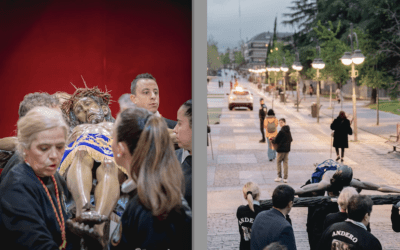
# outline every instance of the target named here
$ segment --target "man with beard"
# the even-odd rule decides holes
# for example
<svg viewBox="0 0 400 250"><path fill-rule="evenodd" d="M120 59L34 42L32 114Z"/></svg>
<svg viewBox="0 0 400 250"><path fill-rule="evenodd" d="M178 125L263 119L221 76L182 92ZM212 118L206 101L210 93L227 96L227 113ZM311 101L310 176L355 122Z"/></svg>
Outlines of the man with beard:
<svg viewBox="0 0 400 250"><path fill-rule="evenodd" d="M126 179L126 170L116 165L111 148L112 138L112 130L114 119L111 115L111 111L108 106L111 96L106 92L102 92L96 87L93 88L81 88L77 89L70 99L64 102L62 106L62 111L68 116L70 125L72 132L68 140L66 149L60 164L59 170L60 174L66 177L67 184L76 204L76 217L72 225L78 230L90 230L89 226L96 224L93 229L101 242L103 238L104 222L109 218L120 196L120 186ZM95 185L94 194L95 208L92 207L90 195L93 185Z"/></svg>

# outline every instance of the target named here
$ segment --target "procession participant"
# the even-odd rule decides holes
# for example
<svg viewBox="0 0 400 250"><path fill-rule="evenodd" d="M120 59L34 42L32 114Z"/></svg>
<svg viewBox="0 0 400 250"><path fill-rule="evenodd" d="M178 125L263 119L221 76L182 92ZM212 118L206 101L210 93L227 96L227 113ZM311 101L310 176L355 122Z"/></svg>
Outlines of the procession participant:
<svg viewBox="0 0 400 250"><path fill-rule="evenodd" d="M21 102L19 106L18 115L19 113L19 119L25 116L27 112L34 108L34 107L41 106L47 107L58 110L61 114L61 111L59 107L59 103L58 99L53 96L46 93L34 92L36 93L30 93L24 96L24 98ZM8 160L5 164L0 176L0 183L5 177L9 170L16 165L23 162L18 152L15 152L18 141L17 137L8 137L0 139L0 150L4 150L9 151L13 154ZM67 121L65 116L64 118L66 122Z"/></svg>
<svg viewBox="0 0 400 250"><path fill-rule="evenodd" d="M120 112L121 112L127 108L135 108L136 106L130 99L130 95L132 94L127 93L122 95L121 95L119 99L118 98L118 102L120 106Z"/></svg>
<svg viewBox="0 0 400 250"><path fill-rule="evenodd" d="M179 162L181 163L182 170L184 175L185 187L185 192L184 197L188 203L190 208L192 208L192 145L192 100L188 100L180 107L177 114L177 118L178 122L174 129L176 136L177 142L180 148L175 151Z"/></svg>
<svg viewBox="0 0 400 250"><path fill-rule="evenodd" d="M56 171L64 151L67 137L69 130L60 112L47 107L35 107L17 122L18 138L18 151L24 161L11 169L0 185L0 231L2 236L7 238L6 242L2 242L10 249L72 249L73 245L77 246L79 242L76 236L67 232L65 222L70 216L65 204L71 197L64 180Z"/></svg>
<svg viewBox="0 0 400 250"><path fill-rule="evenodd" d="M106 92L100 91L97 87L89 88L78 88L70 99L63 104L62 109L65 114L69 117L70 126L74 128L70 136L67 141L68 145L62 158L59 170L60 174L66 177L67 184L76 203L76 215L75 222L81 222L89 224L98 223L94 227L100 238L103 237L104 222L108 219L116 204L120 196L120 186L126 179L126 170L115 163L113 154L111 148L111 144L113 139L111 135L114 119L111 115L111 111L108 106L111 96ZM93 179L97 181L94 191L94 196L95 208L91 203L91 191L94 184ZM106 236L102 241L106 241Z"/></svg>
<svg viewBox="0 0 400 250"><path fill-rule="evenodd" d="M121 218L121 222L113 234L109 245L111 249L191 249L191 213L189 208L185 210L182 202L183 186L183 174L179 162L174 153L172 143L168 133L165 121L141 108L132 109L128 108L119 114L113 132L114 140L112 146L113 151L116 156L116 162L127 170L130 176L137 184L137 194L130 200L126 209Z"/></svg>
<svg viewBox="0 0 400 250"><path fill-rule="evenodd" d="M131 84L131 94L130 98L133 103L138 107L144 108L156 115L156 116L161 117L161 115L158 110L159 106L160 99L159 94L159 89L156 80L150 73L138 74ZM177 122L163 117L166 122L169 129L173 129L176 125Z"/></svg>
<svg viewBox="0 0 400 250"><path fill-rule="evenodd" d="M266 140L265 139L266 135L265 137L264 124L264 120L267 114L267 107L264 102L264 99L262 98L260 98L260 107L259 112L260 126L260 130L262 135L262 139L258 142L263 143L265 143Z"/></svg>
<svg viewBox="0 0 400 250"><path fill-rule="evenodd" d="M353 178L353 173L352 168L346 165L342 165L336 170L328 170L324 173L320 182L306 185L299 188L295 189L295 194L300 195L310 192L323 191L340 191L347 186L351 186L357 189L376 190L381 192L392 193L400 193L400 189L399 189L384 185L380 185L369 182L364 182Z"/></svg>

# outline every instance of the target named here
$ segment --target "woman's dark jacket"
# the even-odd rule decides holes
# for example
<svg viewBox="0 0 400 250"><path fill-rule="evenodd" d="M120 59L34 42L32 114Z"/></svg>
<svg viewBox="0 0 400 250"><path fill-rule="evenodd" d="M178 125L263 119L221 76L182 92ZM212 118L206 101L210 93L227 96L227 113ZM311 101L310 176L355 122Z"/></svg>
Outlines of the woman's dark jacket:
<svg viewBox="0 0 400 250"><path fill-rule="evenodd" d="M61 235L61 231L53 208L44 188L31 167L24 163L21 163L12 168L7 175L2 181L0 187L0 235L6 240L2 243L7 244L7 249L58 249L62 242ZM56 171L55 176L61 200L61 205L65 224L70 215L67 210L66 203L72 199L67 187L65 180ZM54 184L50 177L43 177L42 180L48 189L58 213L58 205L56 200ZM79 238L66 230L67 234L67 249L73 249L73 246L79 247Z"/></svg>
<svg viewBox="0 0 400 250"><path fill-rule="evenodd" d="M180 211L171 211L168 215L167 219L161 220L153 216L151 211L145 208L140 202L137 194L129 201L128 205L121 218L120 224L117 228L121 228L120 236L114 237L118 230L114 231L109 245L111 250L122 249L143 249L150 250L155 249L160 250L175 249L181 250L191 249L191 224L192 226L191 214L189 217L182 208ZM119 242L115 242L116 237Z"/></svg>
<svg viewBox="0 0 400 250"><path fill-rule="evenodd" d="M347 118L343 119L342 119L338 117L332 123L330 127L334 132L333 146L337 148L348 148L348 135L352 135L352 129L350 123L350 122Z"/></svg>
<svg viewBox="0 0 400 250"><path fill-rule="evenodd" d="M281 129L274 140L272 142L277 144L277 148L276 151L282 153L286 152L290 152L290 147L292 140L293 142L290 130L290 126L286 125L281 128Z"/></svg>

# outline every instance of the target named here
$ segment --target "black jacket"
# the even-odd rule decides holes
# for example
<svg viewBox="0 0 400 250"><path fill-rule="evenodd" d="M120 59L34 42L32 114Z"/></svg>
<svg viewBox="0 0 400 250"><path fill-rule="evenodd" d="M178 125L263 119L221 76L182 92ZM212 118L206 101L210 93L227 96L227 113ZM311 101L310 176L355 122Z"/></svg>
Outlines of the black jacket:
<svg viewBox="0 0 400 250"><path fill-rule="evenodd" d="M259 118L260 120L264 120L267 114L267 106L265 104L261 104L261 106L259 110Z"/></svg>
<svg viewBox="0 0 400 250"><path fill-rule="evenodd" d="M258 213L262 211L261 207L258 205L254 204L254 212L250 209L249 205L244 206L244 205L239 206L237 210L237 214L236 214L238 221L239 231L241 239L240 240L240 250L250 250L251 230L254 220Z"/></svg>
<svg viewBox="0 0 400 250"><path fill-rule="evenodd" d="M348 217L346 212L338 212L336 213L332 213L327 215L325 220L324 223L323 230L325 230L331 225L336 223L345 221ZM367 229L368 232L371 232L370 225L371 224L368 224Z"/></svg>
<svg viewBox="0 0 400 250"><path fill-rule="evenodd" d="M290 128L288 125L284 125L286 126L283 126L277 135L274 141L277 145L277 147L276 151L281 153L286 152L290 152L290 147L292 140L293 142L290 130Z"/></svg>
<svg viewBox="0 0 400 250"><path fill-rule="evenodd" d="M350 125L350 121L347 119L342 120L341 118L336 118L332 123L330 127L334 132L333 146L339 148L348 148L348 135L352 135L352 129Z"/></svg>
<svg viewBox="0 0 400 250"><path fill-rule="evenodd" d="M190 208L192 209L192 155L188 155L190 156L187 156L183 163L181 163L182 171L184 176L185 184L185 192L184 197L185 199L188 203ZM183 149L179 149L175 151L175 152L179 162L181 162L182 155L183 153Z"/></svg>
<svg viewBox="0 0 400 250"><path fill-rule="evenodd" d="M399 208L393 205L392 208L391 215L392 229L396 232L400 232L400 219Z"/></svg>

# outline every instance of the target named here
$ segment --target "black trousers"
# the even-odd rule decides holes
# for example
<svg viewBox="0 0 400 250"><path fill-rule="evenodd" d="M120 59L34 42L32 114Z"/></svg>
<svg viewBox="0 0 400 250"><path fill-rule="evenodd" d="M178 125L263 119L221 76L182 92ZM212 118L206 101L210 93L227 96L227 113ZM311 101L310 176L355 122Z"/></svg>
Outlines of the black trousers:
<svg viewBox="0 0 400 250"><path fill-rule="evenodd" d="M345 148L341 148L341 158L345 157L344 156L344 154ZM336 154L339 155L339 149L340 148L336 147L335 146Z"/></svg>
<svg viewBox="0 0 400 250"><path fill-rule="evenodd" d="M262 136L262 140L265 140L264 124L264 119L260 119L260 129Z"/></svg>

